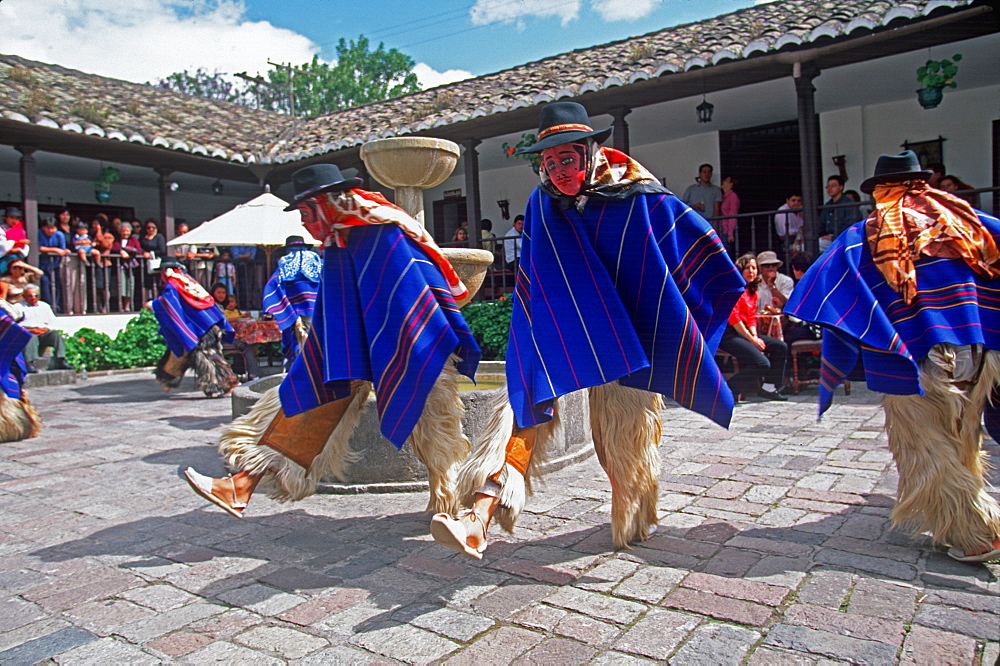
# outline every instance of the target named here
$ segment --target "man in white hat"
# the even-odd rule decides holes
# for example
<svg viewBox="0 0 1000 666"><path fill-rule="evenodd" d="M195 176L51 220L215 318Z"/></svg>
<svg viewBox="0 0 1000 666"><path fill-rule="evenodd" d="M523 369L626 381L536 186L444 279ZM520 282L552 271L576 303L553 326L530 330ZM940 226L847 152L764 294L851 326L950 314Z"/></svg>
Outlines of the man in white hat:
<svg viewBox="0 0 1000 666"><path fill-rule="evenodd" d="M758 288L758 313L776 313L781 311L791 294L794 287L794 280L790 277L777 271L783 264L774 251L766 250L757 255L757 262L761 276L761 282Z"/></svg>

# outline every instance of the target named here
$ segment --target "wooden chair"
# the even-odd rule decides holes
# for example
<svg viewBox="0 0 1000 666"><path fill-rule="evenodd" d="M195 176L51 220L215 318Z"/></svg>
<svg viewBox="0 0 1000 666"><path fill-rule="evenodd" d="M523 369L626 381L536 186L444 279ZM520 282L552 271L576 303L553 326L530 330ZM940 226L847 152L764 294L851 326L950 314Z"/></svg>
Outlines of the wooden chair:
<svg viewBox="0 0 1000 666"><path fill-rule="evenodd" d="M818 385L820 382L819 378L813 379L804 379L805 367L800 368L800 356L820 356L822 348L822 340L799 340L792 343L790 347L790 353L792 365L792 385L794 394L798 395L800 387L806 385ZM846 395L850 395L851 391L851 382L846 380L843 383Z"/></svg>

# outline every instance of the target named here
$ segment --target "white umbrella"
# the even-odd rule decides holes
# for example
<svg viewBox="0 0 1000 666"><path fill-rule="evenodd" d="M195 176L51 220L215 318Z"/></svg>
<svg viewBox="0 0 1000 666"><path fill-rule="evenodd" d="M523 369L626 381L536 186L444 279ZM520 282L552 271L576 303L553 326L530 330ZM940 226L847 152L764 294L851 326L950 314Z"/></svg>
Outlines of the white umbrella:
<svg viewBox="0 0 1000 666"><path fill-rule="evenodd" d="M247 202L239 205L233 209L168 242L168 246L183 245L246 246L252 245L283 246L288 236L302 236L308 244L321 245L302 225L300 213L296 210L285 212L286 202L271 193L265 193Z"/></svg>

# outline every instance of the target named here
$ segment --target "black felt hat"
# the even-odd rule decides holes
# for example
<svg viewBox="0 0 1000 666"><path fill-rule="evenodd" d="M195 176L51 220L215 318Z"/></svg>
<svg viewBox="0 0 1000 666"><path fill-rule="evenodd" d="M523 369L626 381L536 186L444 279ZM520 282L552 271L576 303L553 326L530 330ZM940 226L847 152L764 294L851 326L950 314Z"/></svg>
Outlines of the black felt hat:
<svg viewBox="0 0 1000 666"><path fill-rule="evenodd" d="M4 212L4 216L7 217L21 218L23 214L19 208L15 207L7 207Z"/></svg>
<svg viewBox="0 0 1000 666"><path fill-rule="evenodd" d="M934 172L930 170L923 170L916 154L909 149L897 155L882 154L878 157L873 176L863 181L860 186L861 191L871 195L877 184L892 182L900 182L913 179L928 180Z"/></svg>
<svg viewBox="0 0 1000 666"><path fill-rule="evenodd" d="M553 102L542 108L537 143L516 150L515 154L537 153L547 148L567 143L580 141L592 137L599 143L603 142L611 135L613 127L597 131L591 127L589 117L585 108L577 102Z"/></svg>
<svg viewBox="0 0 1000 666"><path fill-rule="evenodd" d="M292 203L283 210L288 211L294 210L303 201L321 193L333 190L346 190L360 186L363 181L359 178L346 178L335 164L318 164L302 168L294 172L292 177L295 193Z"/></svg>
<svg viewBox="0 0 1000 666"><path fill-rule="evenodd" d="M165 258L161 260L159 268L160 270L164 270L170 268L178 270L185 271L186 270L184 265L178 261L174 259L167 259Z"/></svg>

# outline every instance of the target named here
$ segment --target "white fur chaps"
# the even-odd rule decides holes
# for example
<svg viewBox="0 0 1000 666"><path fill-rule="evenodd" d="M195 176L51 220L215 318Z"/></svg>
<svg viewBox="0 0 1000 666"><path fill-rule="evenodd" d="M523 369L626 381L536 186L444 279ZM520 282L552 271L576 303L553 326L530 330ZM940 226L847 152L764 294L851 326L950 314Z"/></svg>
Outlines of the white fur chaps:
<svg viewBox="0 0 1000 666"><path fill-rule="evenodd" d="M660 472L658 446L661 432L659 414L663 402L658 394L627 388L614 382L590 389L591 426L598 459L608 474L612 487L612 531L615 548L626 548L631 543L648 539L649 528L657 523L658 480ZM472 455L465 461L459 474L458 489L463 505L472 506L475 493L485 485L488 479L501 471L501 486L495 518L506 531L511 532L527 496L531 491L531 481L541 481L541 470L548 457L548 445L560 423L559 400L555 400L553 420L537 427L532 453L525 478L505 460L506 447L514 426L514 416L505 391L500 391L491 411L490 421L476 442Z"/></svg>
<svg viewBox="0 0 1000 666"><path fill-rule="evenodd" d="M612 524L613 542L616 548L627 548L630 542L641 542L648 538L651 527L657 524L658 479L660 475L661 463L658 447L661 435L660 412L664 404L659 394L621 386L618 381L590 388L590 410L594 444L599 461L609 477L612 489Z"/></svg>
<svg viewBox="0 0 1000 666"><path fill-rule="evenodd" d="M358 387L344 414L329 436L321 451L307 469L271 447L259 443L281 407L277 387L267 391L248 413L234 420L223 433L217 448L232 469L264 475L262 481L269 489L269 496L279 501L297 501L314 493L318 482L326 476L345 481L347 468L361 458L350 446L350 438L360 418L372 388L371 382L357 382ZM413 447L415 455L428 467L430 491L428 510L436 512L450 512L458 509L454 486L458 466L468 453L470 445L462 431L461 420L464 410L458 395L455 364L449 361L430 392L422 414L408 441Z"/></svg>
<svg viewBox="0 0 1000 666"><path fill-rule="evenodd" d="M1000 506L986 491L986 461L981 446L983 409L994 386L1000 383L1000 354L977 347L960 347L939 343L920 364L920 381L926 395L885 396L883 402L889 446L899 473L897 501L890 517L895 526L912 528L913 533L932 532L934 544L944 544L969 552L989 546L994 538L1000 536Z"/></svg>
<svg viewBox="0 0 1000 666"><path fill-rule="evenodd" d="M0 390L0 442L7 442L18 441L35 437L41 432L41 421L39 415L23 393L21 400L8 397Z"/></svg>

